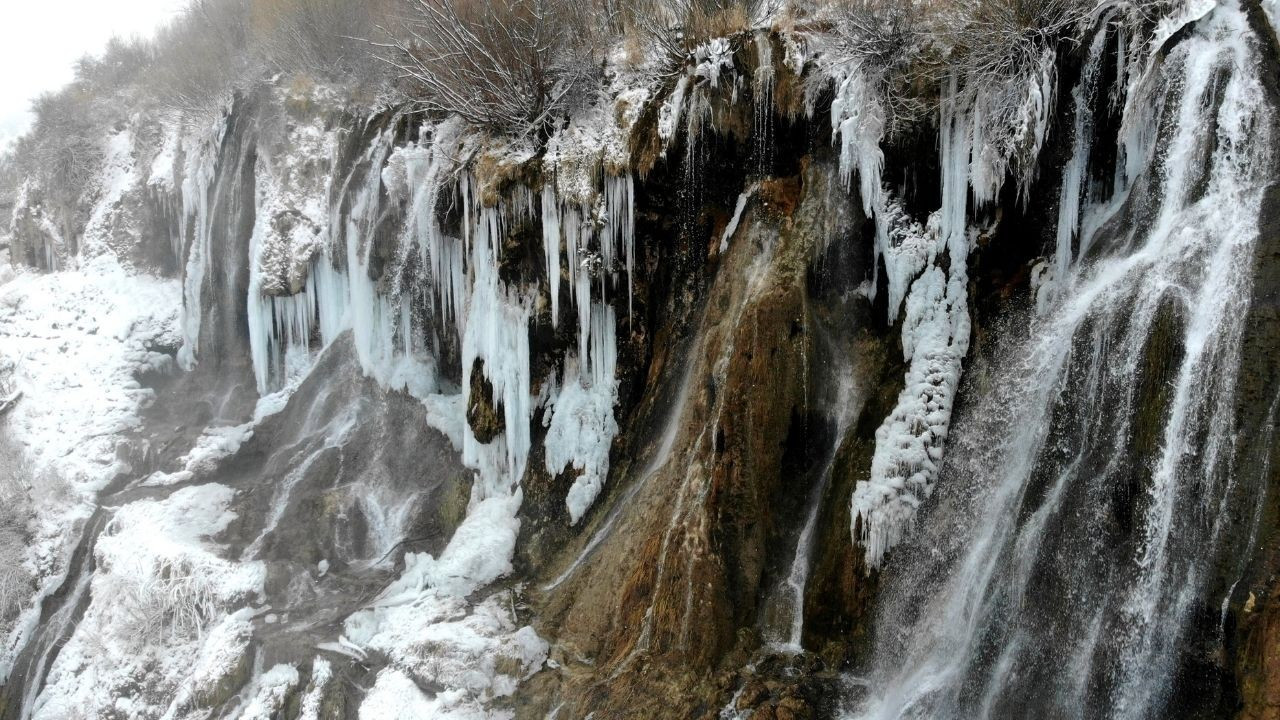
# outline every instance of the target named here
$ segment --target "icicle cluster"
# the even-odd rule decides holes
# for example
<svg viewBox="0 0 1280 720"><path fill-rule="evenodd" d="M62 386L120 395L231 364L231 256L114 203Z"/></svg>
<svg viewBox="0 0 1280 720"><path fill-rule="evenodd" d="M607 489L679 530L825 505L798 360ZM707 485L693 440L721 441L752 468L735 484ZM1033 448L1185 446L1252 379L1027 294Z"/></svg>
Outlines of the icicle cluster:
<svg viewBox="0 0 1280 720"><path fill-rule="evenodd" d="M634 181L630 175L606 176L599 203L593 208L584 207L572 200L561 199L550 182L543 189L541 203L545 260L551 286L553 322L559 312L558 295L562 242L571 284L570 298L578 318L578 353L566 360L562 387L548 404L545 470L554 474L573 466L579 473L566 499L571 521L576 524L598 496L608 471L608 453L618 429L612 409L616 399L616 319L613 307L607 304L609 290L622 291L617 266L625 267L629 313L634 265Z"/></svg>
<svg viewBox="0 0 1280 720"><path fill-rule="evenodd" d="M595 157L595 179L574 164L589 165L592 159L558 154L547 164L552 179L538 192L519 184L486 204L465 159L475 156L477 139L455 120L424 128L419 142L399 147L389 129L375 139L336 193L328 183L314 187L314 178L332 177L330 172L298 172L301 165L331 161L335 140L313 128L290 128L312 138L293 138L290 158L258 161L256 222L250 240L248 312L251 357L260 393L267 393L310 365L315 353L349 329L361 368L383 386L407 390L435 409L432 421L458 442L465 463L479 472L473 502L514 495L527 464L534 407L545 403L548 432L547 471L557 473L571 467L579 473L566 501L574 523L595 500L607 476L609 449L618 430L612 411L616 400L617 316L611 303L625 292L630 299L635 261L634 182L629 173L600 175L601 158ZM553 324L561 323L561 278L569 281L568 306L577 318L577 345L540 400L533 396L528 328L537 306L538 288L509 283L498 274L504 238L516 224L540 222ZM199 347L201 295L209 252L223 122L209 138L185 153L183 249L186 253L183 366L193 367ZM486 444L479 441L461 416L474 367L482 367L494 397L484 399L502 412L504 432ZM369 270L373 241L388 201L402 206L405 216L391 269L376 281ZM448 401L439 395L433 338L456 337L460 351L463 396ZM438 211L450 202L461 208L461 238L444 230ZM418 299L430 306L425 317L414 316ZM572 185L562 193L556 178Z"/></svg>

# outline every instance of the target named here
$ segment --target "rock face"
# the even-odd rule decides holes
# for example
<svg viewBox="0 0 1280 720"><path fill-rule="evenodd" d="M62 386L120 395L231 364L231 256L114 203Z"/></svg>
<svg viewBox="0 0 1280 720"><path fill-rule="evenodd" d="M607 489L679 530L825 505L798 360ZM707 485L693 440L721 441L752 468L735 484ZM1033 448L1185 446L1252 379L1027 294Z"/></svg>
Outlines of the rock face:
<svg viewBox="0 0 1280 720"><path fill-rule="evenodd" d="M1259 219L1260 239L1254 254L1252 270L1253 293L1245 329L1240 378L1242 392L1236 409L1240 441L1235 454L1239 467L1257 475L1265 492L1243 501L1255 506L1254 517L1242 516L1238 522L1238 545L1247 555L1223 559L1223 566L1239 573L1234 585L1227 590L1224 617L1228 631L1224 643L1238 694L1237 717L1253 719L1280 718L1280 663L1276 663L1279 638L1276 577L1280 564L1276 530L1280 515L1275 489L1280 486L1280 466L1273 434L1277 412L1274 389L1280 380L1276 351L1280 346L1280 211L1280 187L1273 183L1265 194ZM1280 43L1273 42L1263 55L1269 69L1264 89L1271 104L1280 103ZM1250 2L1250 23L1263 38L1269 27L1260 6ZM1273 158L1273 177L1280 177L1280 155ZM1272 117L1272 133L1280 126Z"/></svg>
<svg viewBox="0 0 1280 720"><path fill-rule="evenodd" d="M185 142L168 189L146 195L137 184L100 207L101 250L136 268L181 275L185 298L175 365L145 375L149 400L130 432L131 464L105 491L66 567L75 571L34 610L43 630L12 653L0 717L97 698L102 717L127 698L139 718L266 709L263 716L331 718L501 712L520 717L824 719L881 699L849 675L875 679L921 658L910 634L945 636L956 628L927 625L932 603L968 596L944 581L968 571L979 610L1006 620L981 626L950 670L978 688L923 698L940 715L1058 707L1062 675L1033 640L1123 633L1124 607L1090 626L1069 578L1092 577L1091 592L1126 588L1152 508L1195 307L1171 290L1140 320L1099 311L1065 334L1062 367L1010 368L1050 325L1041 297L1069 305L1071 284L1045 291L1043 265L1053 258L1065 169L1073 152L1071 88L1084 74L1083 48L1060 59L1061 84L1027 202L1011 186L970 211L968 178L960 191L967 257L916 247L941 239L944 158L932 127L884 140L885 186L896 195L894 240L876 239L887 206L862 203L832 128L830 90L790 63L792 38L765 33L735 38L727 62L742 76L718 86L693 69L625 112L631 123L569 120L545 152L491 146L454 125L395 110L359 118L279 102L270 89L238 99L216 134ZM1204 557L1177 545L1197 575L1176 638L1159 665L1165 716L1280 718L1279 517L1272 438L1280 395L1280 189L1264 194L1239 357L1233 477ZM956 402L958 459L926 458L948 485L923 493L902 548L870 561L850 499L871 477L883 425L899 406L921 328L945 289L890 307L890 284L921 253L908 279L962 276L973 340ZM154 576L171 581L170 563L192 556L245 584L197 605L193 633L115 650L112 668L92 660L92 637L127 575L110 551L135 506L168 508L205 494L224 503L204 513L209 532L175 541ZM1049 527L1042 549L1015 542L987 565L964 544L993 480L1012 473L1001 442L1027 429L1000 413L1011 375L1027 386L1060 369L1062 379L1043 407L1044 432L1004 517L1013 532ZM1080 265L1126 256L1165 198L1166 176L1152 170L1137 177L1084 244L1065 248ZM15 213L13 259L49 272L74 251L50 232L35 195ZM1097 681L1071 700L1103 717L1127 668L1117 647L1102 646L1079 673ZM1280 107L1280 60L1258 5L1245 3L1262 60L1267 109ZM1094 186L1118 176L1116 149L1091 154ZM1120 120L1098 120L1096 144L1115 146ZM1193 22L1160 53L1203 40ZM1100 403L1099 376L1126 381ZM1123 364L1102 354L1134 338ZM694 120L672 121L674 92ZM1172 91L1160 105L1173 118L1183 99ZM1152 125L1160 139L1180 130L1172 120ZM1211 185L1207 176L1187 184L1191 200Z"/></svg>
<svg viewBox="0 0 1280 720"><path fill-rule="evenodd" d="M494 405L493 384L484 376L484 361L478 357L473 364L470 372L471 384L467 402L467 422L478 442L488 444L505 431L504 413L501 404Z"/></svg>

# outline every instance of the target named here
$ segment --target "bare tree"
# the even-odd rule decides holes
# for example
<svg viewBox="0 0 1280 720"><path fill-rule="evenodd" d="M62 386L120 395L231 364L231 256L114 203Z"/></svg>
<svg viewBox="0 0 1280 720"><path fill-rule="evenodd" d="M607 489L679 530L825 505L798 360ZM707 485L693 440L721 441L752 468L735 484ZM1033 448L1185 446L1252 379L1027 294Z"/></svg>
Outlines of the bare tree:
<svg viewBox="0 0 1280 720"><path fill-rule="evenodd" d="M283 72L321 78L332 81L356 80L363 81L383 67L371 53L367 40L375 35L376 25L390 20L392 0L365 0L361 2L346 0L256 0L252 6L251 25L255 50L264 65Z"/></svg>
<svg viewBox="0 0 1280 720"><path fill-rule="evenodd" d="M249 62L250 0L193 0L179 18L159 32L155 41L155 66L145 80L150 86L150 94L166 107L184 114L200 114L221 106L230 94L254 71Z"/></svg>
<svg viewBox="0 0 1280 720"><path fill-rule="evenodd" d="M415 87L414 102L433 113L457 115L473 125L518 135L539 131L573 104L599 75L588 14L570 0L407 0L411 13L393 32L389 59Z"/></svg>

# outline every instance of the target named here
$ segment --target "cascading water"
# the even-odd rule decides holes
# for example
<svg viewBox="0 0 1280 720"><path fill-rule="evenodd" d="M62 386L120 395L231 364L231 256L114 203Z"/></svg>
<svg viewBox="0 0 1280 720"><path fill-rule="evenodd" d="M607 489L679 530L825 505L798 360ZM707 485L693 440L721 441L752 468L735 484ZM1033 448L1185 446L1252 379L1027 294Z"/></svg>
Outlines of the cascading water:
<svg viewBox="0 0 1280 720"><path fill-rule="evenodd" d="M975 401L958 424L922 532L894 554L885 571L871 670L853 718L1107 717L1159 717L1170 696L1189 619L1198 608L1217 607L1210 567L1230 517L1228 503L1241 479L1233 466L1235 389L1243 321L1250 300L1249 267L1273 144L1255 58L1241 10L1224 4L1202 19L1166 54L1158 54L1129 92L1124 127L1152 132L1125 133L1124 158L1141 172L1129 178L1128 190L1110 204L1087 208L1081 245L1094 251L1068 267L1054 305L1031 320L1028 338L1005 343L987 373L992 392Z"/></svg>

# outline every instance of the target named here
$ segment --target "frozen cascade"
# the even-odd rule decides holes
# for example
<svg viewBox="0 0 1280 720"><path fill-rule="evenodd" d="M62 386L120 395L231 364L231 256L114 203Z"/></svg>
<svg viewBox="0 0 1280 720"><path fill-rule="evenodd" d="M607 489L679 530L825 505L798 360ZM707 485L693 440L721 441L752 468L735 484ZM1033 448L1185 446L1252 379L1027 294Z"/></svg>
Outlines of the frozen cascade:
<svg viewBox="0 0 1280 720"><path fill-rule="evenodd" d="M1074 104L1072 154L1063 171L1056 236L1052 278L1065 278L1073 259L1073 242L1080 228L1080 215L1087 193L1088 163L1094 131L1094 113L1101 62L1108 35L1104 30L1095 34L1089 49L1079 82L1072 92ZM1038 297L1038 303L1042 309L1045 301ZM1105 17L1101 26L1106 27ZM1050 282L1048 289L1053 290Z"/></svg>
<svg viewBox="0 0 1280 720"><path fill-rule="evenodd" d="M832 137L840 146L840 176L846 187L850 185L855 172L859 181L858 190L865 214L876 221L876 260L880 258L888 241L888 228L883 211L884 204L882 178L884 157L880 144L885 132L886 117L881 100L860 64L849 68L841 68L837 76L838 88L831 109ZM896 317L899 303L892 303L889 310L891 319Z"/></svg>
<svg viewBox="0 0 1280 720"><path fill-rule="evenodd" d="M408 322L408 297L402 292L398 296L381 293L369 272L369 260L379 212L379 193L383 184L379 169L384 166L391 152L392 140L390 133L384 133L369 149L363 163L368 166L362 185L354 190L352 205L343 230L347 287L346 300L346 316L362 368L383 386L407 389L414 397L423 397L435 391L435 375L430 356L412 352L412 329ZM339 205L331 209L330 233L343 226ZM401 341L397 345L397 330Z"/></svg>
<svg viewBox="0 0 1280 720"><path fill-rule="evenodd" d="M183 218L180 224L180 245L187 254L183 283L183 304L180 324L183 342L177 357L179 365L185 370L194 369L199 351L201 316L201 300L209 254L214 219L211 210L218 202L211 194L215 190L220 149L228 127L228 118L220 118L208 132L208 136L198 141L195 147L188 149L182 187Z"/></svg>
<svg viewBox="0 0 1280 720"><path fill-rule="evenodd" d="M606 267L612 269L612 254L620 249L623 255L627 280L628 316L632 310L634 259L634 241L635 233L634 202L635 194L633 177L629 173L621 176L609 175L605 177L605 219L607 226L604 239L600 243L604 254Z"/></svg>
<svg viewBox="0 0 1280 720"><path fill-rule="evenodd" d="M554 475L571 466L581 472L569 490L566 501L571 523L576 524L599 495L608 472L610 447L619 429L612 411L617 398L616 365L616 321L612 306L594 303L591 308L592 340L585 368L574 357L566 361L564 384L553 402L547 422L548 429L545 441L547 471Z"/></svg>
<svg viewBox="0 0 1280 720"><path fill-rule="evenodd" d="M909 364L905 385L895 407L877 431L870 477L856 485L851 502L851 533L865 549L867 567L878 567L885 553L911 529L919 505L931 495L949 426L952 406L969 340L969 321L967 294L967 263L970 242L966 224L971 150L977 139L970 111L954 77L944 100L941 123L942 207L930 217L923 272L912 282L905 298L905 315L901 331L904 358Z"/></svg>
<svg viewBox="0 0 1280 720"><path fill-rule="evenodd" d="M443 324L460 323L465 311L466 294L465 249L460 239L445 235L440 227L437 209L443 193L447 191L456 163L452 154L461 139L462 126L455 121L446 121L430 129L429 145L404 152L405 186L415 190L410 202L409 219L401 245L409 247L415 240L419 247L424 266L430 269L432 283L436 292L437 312Z"/></svg>
<svg viewBox="0 0 1280 720"><path fill-rule="evenodd" d="M1274 151L1254 48L1246 42L1246 20L1236 7L1221 4L1143 71L1143 83L1164 87L1141 103L1127 98L1125 126L1149 127L1164 114L1156 145L1126 193L1138 203L1157 181L1150 222L1131 240L1120 222L1088 240L1108 254L1071 266L1059 301L992 371L993 393L973 408L948 456L942 493L927 532L903 547L903 560L888 571L866 700L853 713L864 718L1036 716L1146 718L1163 714L1187 621L1196 607L1217 607L1217 598L1207 598L1213 561L1232 513L1222 511L1234 485L1234 406L1242 330L1251 291L1248 279L1260 206ZM1150 341L1171 324L1175 353L1167 370L1153 371L1142 361ZM1160 417L1143 418L1139 388L1154 386L1165 400ZM1130 530L1111 522L1129 502L1139 503ZM1115 495L1135 474L1141 488L1133 501ZM1114 203L1088 211L1116 218ZM1060 596L1070 601L1045 605L1043 598ZM1081 228L1103 227L1098 219Z"/></svg>
<svg viewBox="0 0 1280 720"><path fill-rule="evenodd" d="M260 155L255 170L256 183L255 220L249 243L249 281L246 302L251 355L259 394L264 395L284 384L289 376L298 372L309 363L312 332L319 320L317 284L313 276L328 234L322 232L322 223L326 220L325 205L330 189L326 183L317 187L299 187L296 166L310 159L304 147L317 154L328 155L332 153L331 140L306 146L303 141L294 143L295 150L279 166ZM307 274L302 293L279 295L288 278L298 271L298 266L306 266ZM323 336L322 343L327 344L335 335ZM268 294L266 284L271 284L276 292ZM290 218L291 222L280 225L281 218Z"/></svg>
<svg viewBox="0 0 1280 720"><path fill-rule="evenodd" d="M406 388L423 399L436 391L430 353L414 345L422 330L413 328L407 291L391 288L390 294L369 278L369 243L379 213L379 193L404 194L409 214L400 244L419 246L441 322L454 328L461 342L464 374L479 357L505 415L507 433L490 445L480 444L468 431L463 438L464 460L487 477L485 494L508 494L522 476L530 445L529 426L532 416L527 329L534 301L524 291L508 287L496 274L502 238L510 221L541 216L553 302L558 299L560 238L564 237L579 322L579 358L566 367L565 382L577 381L595 414L591 424L602 431L561 465L589 468L570 504L588 506L607 475L608 447L617 431L611 408L616 398L616 317L605 301L606 281L618 260L625 266L629 296L634 262L634 181L629 174L604 176L598 213L558 197L551 183L537 197L519 186L497 207L483 207L475 191L475 179L457 169L462 126L450 121L427 129L418 145L395 148L389 132L376 139L360 163L369 170L354 174L330 207L326 248L310 265L302 293L270 298L260 292L261 272L252 271L249 297L251 349L261 393L278 383L276 372L290 356L308 354L316 328L323 346L349 328L363 369L385 386ZM462 239L445 235L434 210L455 176L464 214ZM260 256L269 218L261 212L251 243L251 255ZM569 392L561 401L563 423L575 416ZM337 270L329 252L341 246L344 270ZM341 197L349 193L352 203L344 218ZM600 275L599 302L592 288L594 276Z"/></svg>
<svg viewBox="0 0 1280 720"><path fill-rule="evenodd" d="M531 382L528 325L533 302L532 298L506 286L498 276L498 259L504 227L504 208L483 207L473 193L471 180L464 178L462 185L465 241L470 250L471 292L461 330L464 387L470 387L473 364L477 358L484 360L484 370L493 387L494 401L502 403L506 430L501 438L488 445L478 442L469 429L464 438L463 463L480 469L480 476L486 483L482 497L512 492L522 477L531 443L530 431L533 403L530 393Z"/></svg>

